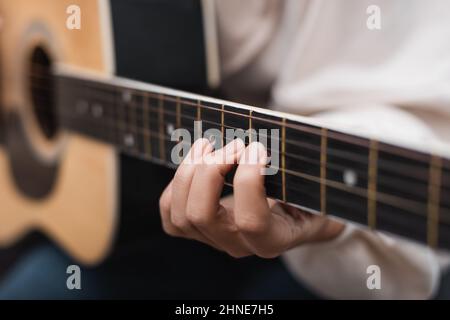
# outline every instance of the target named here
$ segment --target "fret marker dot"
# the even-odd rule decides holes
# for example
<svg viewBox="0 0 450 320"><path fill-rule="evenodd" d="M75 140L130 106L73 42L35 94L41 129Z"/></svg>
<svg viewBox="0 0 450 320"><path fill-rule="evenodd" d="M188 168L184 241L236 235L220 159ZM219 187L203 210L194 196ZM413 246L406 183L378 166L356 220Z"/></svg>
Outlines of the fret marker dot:
<svg viewBox="0 0 450 320"><path fill-rule="evenodd" d="M174 132L175 128L173 124L169 123L168 125L167 123L166 130L167 134L170 135Z"/></svg>
<svg viewBox="0 0 450 320"><path fill-rule="evenodd" d="M132 134L125 134L124 138L124 142L126 146L131 147L134 145L134 138Z"/></svg>
<svg viewBox="0 0 450 320"><path fill-rule="evenodd" d="M126 103L127 103L131 102L132 98L132 95L130 90L125 90L124 92L123 90L122 96L122 100Z"/></svg>
<svg viewBox="0 0 450 320"><path fill-rule="evenodd" d="M76 104L76 112L79 114L84 114L88 111L89 107L89 105L87 101L85 100L78 100Z"/></svg>
<svg viewBox="0 0 450 320"><path fill-rule="evenodd" d="M96 103L92 108L92 113L95 118L99 118L102 117L103 113L103 106L100 104Z"/></svg>
<svg viewBox="0 0 450 320"><path fill-rule="evenodd" d="M343 179L344 183L348 186L355 186L357 183L357 175L355 171L350 169L345 169L343 173Z"/></svg>

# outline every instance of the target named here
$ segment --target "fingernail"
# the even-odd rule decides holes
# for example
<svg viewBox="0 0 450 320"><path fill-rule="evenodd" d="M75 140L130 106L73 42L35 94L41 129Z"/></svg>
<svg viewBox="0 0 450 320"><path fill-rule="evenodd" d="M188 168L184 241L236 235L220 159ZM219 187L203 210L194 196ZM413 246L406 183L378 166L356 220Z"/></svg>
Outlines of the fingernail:
<svg viewBox="0 0 450 320"><path fill-rule="evenodd" d="M248 164L266 164L267 160L267 153L265 148L263 144L259 142L252 142L248 147L249 160Z"/></svg>
<svg viewBox="0 0 450 320"><path fill-rule="evenodd" d="M239 156L240 152L245 148L245 146L244 142L240 139L235 139L224 146L222 151L221 154L223 158L221 160L225 163L235 163L237 159L236 156Z"/></svg>
<svg viewBox="0 0 450 320"><path fill-rule="evenodd" d="M211 151L213 147L212 146L208 139L202 138L195 141L191 149L192 154L191 156L195 162L199 160L203 157L203 155Z"/></svg>

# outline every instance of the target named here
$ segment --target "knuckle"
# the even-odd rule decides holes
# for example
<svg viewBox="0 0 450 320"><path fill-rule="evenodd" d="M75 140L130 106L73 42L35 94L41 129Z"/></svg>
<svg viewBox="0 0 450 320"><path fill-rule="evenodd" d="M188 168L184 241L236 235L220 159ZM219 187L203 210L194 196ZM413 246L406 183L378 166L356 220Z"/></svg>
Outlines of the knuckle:
<svg viewBox="0 0 450 320"><path fill-rule="evenodd" d="M208 215L197 210L188 209L186 215L186 217L192 224L200 226L205 226L209 224L210 222Z"/></svg>
<svg viewBox="0 0 450 320"><path fill-rule="evenodd" d="M186 184L190 182L190 177L188 172L186 171L188 170L177 170L175 173L173 182L174 184L174 186L178 186Z"/></svg>
<svg viewBox="0 0 450 320"><path fill-rule="evenodd" d="M159 200L159 205L161 213L166 213L170 211L170 203L169 199L166 198L168 197L161 196Z"/></svg>
<svg viewBox="0 0 450 320"><path fill-rule="evenodd" d="M176 215L175 215L171 217L171 221L173 225L174 226L179 229L182 230L187 230L189 225L187 219L181 218Z"/></svg>
<svg viewBox="0 0 450 320"><path fill-rule="evenodd" d="M243 232L248 233L257 234L265 232L267 229L267 224L263 221L259 219L247 217L236 217L235 223L239 230Z"/></svg>
<svg viewBox="0 0 450 320"><path fill-rule="evenodd" d="M176 237L180 236L181 234L177 229L169 224L163 222L162 225L162 227L165 233L171 236Z"/></svg>

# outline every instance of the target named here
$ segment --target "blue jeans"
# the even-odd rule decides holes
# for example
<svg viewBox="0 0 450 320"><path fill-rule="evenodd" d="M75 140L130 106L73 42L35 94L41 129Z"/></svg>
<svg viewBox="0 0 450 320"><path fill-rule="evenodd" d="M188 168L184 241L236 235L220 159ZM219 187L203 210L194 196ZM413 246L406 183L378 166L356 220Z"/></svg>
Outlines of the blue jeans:
<svg viewBox="0 0 450 320"><path fill-rule="evenodd" d="M68 266L75 263L59 249L49 244L40 246L21 259L0 284L0 299L124 299L130 298L169 299L211 299L219 298L231 299L235 298L254 299L319 299L319 297L296 281L289 273L279 259L267 260L248 258L237 260L230 258L203 245L183 240L173 240L174 247L165 245L165 252L156 252L158 248L147 243L116 254L98 267L81 267L81 290L67 290L66 282L68 275L66 271ZM450 299L450 272L446 272L442 277L440 289L435 299Z"/></svg>
<svg viewBox="0 0 450 320"><path fill-rule="evenodd" d="M294 280L279 259L265 260L254 258L234 259L207 247L190 241L174 239L164 246L164 252L158 252L160 247L148 243L117 253L100 266L94 267L81 267L81 290L69 290L65 284L69 274L65 273L68 266L75 263L59 249L49 244L40 246L21 259L0 283L0 299L126 299L130 298L169 299L233 299L237 298L260 299L317 299L314 294Z"/></svg>

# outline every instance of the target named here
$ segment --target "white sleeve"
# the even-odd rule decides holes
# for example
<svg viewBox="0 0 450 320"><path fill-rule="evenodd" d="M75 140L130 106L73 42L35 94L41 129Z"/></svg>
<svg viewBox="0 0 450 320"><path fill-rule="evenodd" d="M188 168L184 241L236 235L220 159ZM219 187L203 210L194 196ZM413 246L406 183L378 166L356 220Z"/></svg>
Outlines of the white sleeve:
<svg viewBox="0 0 450 320"><path fill-rule="evenodd" d="M325 297L339 299L423 299L431 297L437 288L439 282L441 261L448 264L448 258L439 256L432 250L424 246L393 236L388 236L380 232L373 232L355 225L348 223L342 234L332 241L304 245L293 249L284 254L284 259L290 271L300 280L316 292ZM356 124L372 132L379 131L387 135L391 135L396 128L402 128L403 134L396 132L406 138L429 142L432 134L423 123L409 114L395 108L377 105L370 108L356 108L345 111L334 111L320 116L324 119L336 122ZM367 268L372 265L380 267L380 289L368 289L367 282L369 276ZM393 124L391 129L384 126ZM383 121L387 116L390 121Z"/></svg>
<svg viewBox="0 0 450 320"><path fill-rule="evenodd" d="M331 241L300 246L291 250L284 254L284 259L289 269L299 280L324 297L336 299L425 299L431 297L437 289L440 274L437 256L428 248L402 239L386 236L378 232L371 232L348 223L345 229L339 237ZM373 265L379 266L380 289L369 289L367 282L373 271L367 269Z"/></svg>

